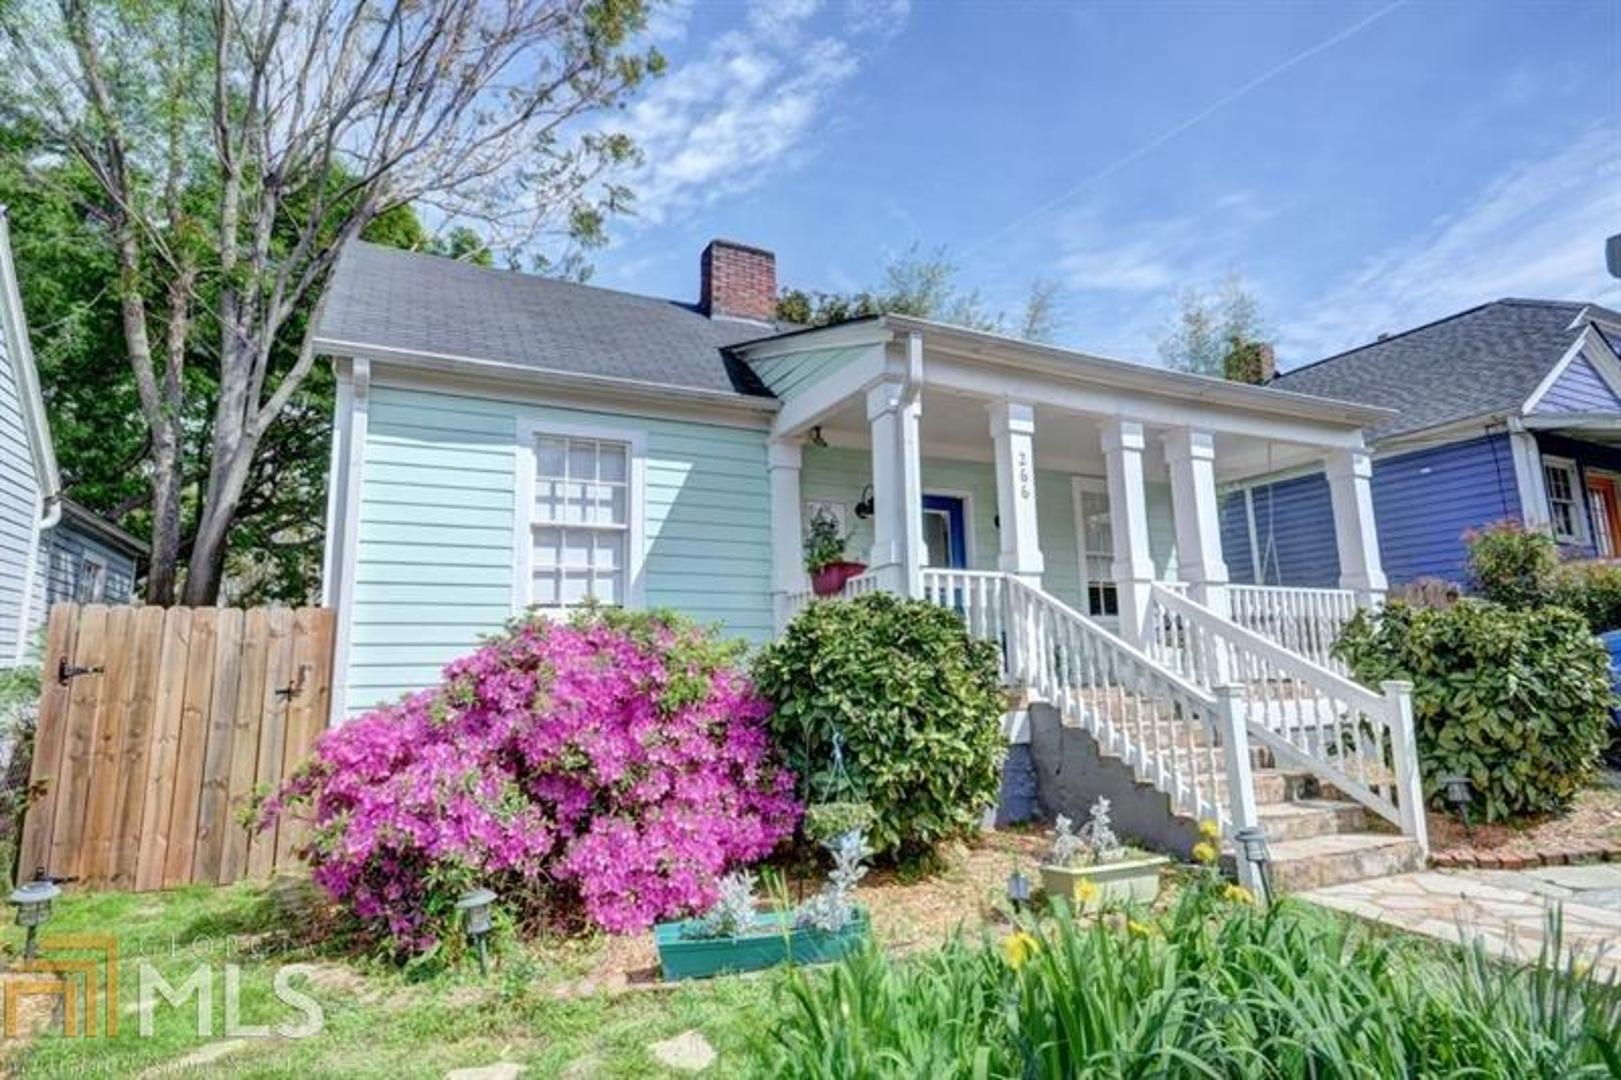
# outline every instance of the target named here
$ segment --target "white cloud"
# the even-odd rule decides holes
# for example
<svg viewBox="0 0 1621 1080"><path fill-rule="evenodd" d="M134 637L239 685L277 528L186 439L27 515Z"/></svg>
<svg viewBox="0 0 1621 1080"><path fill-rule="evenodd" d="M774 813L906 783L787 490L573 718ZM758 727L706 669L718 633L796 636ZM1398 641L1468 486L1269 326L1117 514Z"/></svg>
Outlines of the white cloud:
<svg viewBox="0 0 1621 1080"><path fill-rule="evenodd" d="M1597 301L1621 295L1621 288L1603 269L1603 242L1621 216L1621 130L1608 125L1595 127L1551 157L1516 164L1494 179L1455 213L1439 217L1414 236L1372 256L1297 311L1306 314L1283 325L1279 351L1290 359L1315 359L1371 340L1380 332L1397 331L1504 296Z"/></svg>
<svg viewBox="0 0 1621 1080"><path fill-rule="evenodd" d="M716 36L692 56L672 63L671 74L660 80L627 112L621 129L632 136L645 153L647 165L625 180L636 195L636 212L645 223L659 225L676 213L748 191L799 153L805 152L836 98L860 68L864 55L847 40L855 23L897 29L906 16L905 3L864 4L846 11L847 24L822 26L820 0L758 0L750 5L741 26Z"/></svg>

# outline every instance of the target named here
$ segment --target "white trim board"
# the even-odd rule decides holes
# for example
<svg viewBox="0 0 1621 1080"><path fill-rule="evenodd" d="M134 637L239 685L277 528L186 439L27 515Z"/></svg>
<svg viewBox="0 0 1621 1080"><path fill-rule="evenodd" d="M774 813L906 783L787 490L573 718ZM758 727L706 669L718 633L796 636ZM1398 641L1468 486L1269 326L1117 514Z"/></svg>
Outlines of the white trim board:
<svg viewBox="0 0 1621 1080"><path fill-rule="evenodd" d="M1563 355L1549 370L1520 408L1522 415L1533 412L1577 358L1586 358L1610 391L1621 398L1621 363L1610 350L1602 335L1589 325Z"/></svg>

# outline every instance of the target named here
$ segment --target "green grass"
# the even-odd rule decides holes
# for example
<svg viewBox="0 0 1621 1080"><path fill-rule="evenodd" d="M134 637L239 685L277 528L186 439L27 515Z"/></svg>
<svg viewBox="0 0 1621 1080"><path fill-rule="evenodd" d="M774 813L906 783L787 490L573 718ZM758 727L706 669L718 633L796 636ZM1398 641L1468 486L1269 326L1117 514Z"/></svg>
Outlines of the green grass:
<svg viewBox="0 0 1621 1080"><path fill-rule="evenodd" d="M1063 918L1026 923L1038 946L1016 967L999 943L964 939L901 961L872 950L836 968L729 978L582 998L561 992L604 964L608 945L599 939L516 946L487 978L469 970L416 979L397 967L343 952L341 943L299 944L313 923L296 890L244 885L153 894L74 894L60 902L49 933L116 934L121 950L118 1034L113 1038L65 1038L55 1031L5 1048L0 1073L25 1077L129 1076L163 1065L167 1075L439 1077L452 1068L518 1061L534 1076L637 1077L662 1075L647 1046L692 1028L702 1032L720 1056L708 1076L901 1077L1221 1076L1226 1077L1567 1077L1621 1075L1621 992L1551 966L1516 972L1441 945L1375 932L1326 911L1284 903L1269 918L1221 899L1216 886L1195 878L1160 915L1129 928L1117 917L1076 925ZM250 1038L212 1065L177 1071L175 1064L224 1039L223 962L241 965L241 1022L274 1025L301 1019L272 992L275 972L287 964L315 965L294 984L321 1002L326 1026L310 1038ZM156 1005L151 1036L140 1034L137 969L143 961L176 985L201 961L213 961L213 1030L199 1037L194 1006ZM13 926L0 935L12 960L22 937Z"/></svg>
<svg viewBox="0 0 1621 1080"><path fill-rule="evenodd" d="M449 1069L506 1060L527 1064L531 1075L632 1076L661 1075L646 1045L690 1029L699 1029L720 1054L715 1076L739 1075L745 1067L781 975L710 982L580 999L558 999L558 987L590 970L599 949L589 942L514 956L482 980L474 971L413 982L392 966L297 945L285 936L303 926L303 917L279 907L263 887L242 885L221 889L189 888L161 894L71 894L58 904L49 933L114 933L120 941L119 1023L116 1038L65 1038L55 1031L9 1051L0 1072L21 1077L120 1076L179 1061L208 1044L223 1042L225 961L239 962L242 1024L295 1024L303 1015L277 1000L272 987L276 969L286 964L315 963L320 971L314 982L301 975L293 983L321 1003L325 1029L309 1038L253 1038L209 1068L197 1067L180 1073L286 1078L326 1075L391 1078L440 1077ZM176 986L201 959L214 961L212 1034L198 1036L194 1001L178 1009L157 998L150 1037L139 1033L137 967L143 959ZM22 936L13 926L3 935L12 960Z"/></svg>

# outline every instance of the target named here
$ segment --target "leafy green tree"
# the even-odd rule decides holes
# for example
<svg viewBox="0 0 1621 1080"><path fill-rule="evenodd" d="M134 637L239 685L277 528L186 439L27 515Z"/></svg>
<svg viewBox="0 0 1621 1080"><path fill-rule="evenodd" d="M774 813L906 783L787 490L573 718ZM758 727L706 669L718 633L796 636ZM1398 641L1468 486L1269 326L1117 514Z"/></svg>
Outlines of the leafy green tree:
<svg viewBox="0 0 1621 1080"><path fill-rule="evenodd" d="M1257 302L1236 273L1230 274L1213 294L1190 288L1181 294L1177 318L1158 343L1159 355L1167 367L1177 370L1259 384L1270 377L1271 347L1265 342L1266 331Z"/></svg>
<svg viewBox="0 0 1621 1080"><path fill-rule="evenodd" d="M267 5L240 0L16 0L0 7L0 122L23 134L31 152L9 161L44 198L60 200L77 220L75 240L99 251L101 283L117 303L118 350L132 376L134 422L144 445L125 471L142 476L153 552L147 594L157 603L209 604L217 599L242 509L279 500L283 488L306 510L288 526L307 535L318 486L285 472L285 461L265 452L286 431L298 461L321 411L300 395L318 370L307 318L340 248L390 212L420 202L449 224L476 223L479 233L447 234L446 244L479 259L490 249L549 243L572 248L554 264L565 272L579 265L579 251L603 243L606 216L626 208L630 194L610 180L612 170L636 158L628 138L592 131L588 117L618 104L664 61L640 45L647 0L517 0L497 5L448 0L291 0ZM287 535L271 514L257 542ZM187 474L195 450L204 468Z"/></svg>
<svg viewBox="0 0 1621 1080"><path fill-rule="evenodd" d="M889 259L883 266L881 283L875 287L846 293L785 289L778 298L777 318L805 326L821 326L877 314L908 315L992 333L1013 333L1031 340L1049 341L1058 328L1056 309L1058 290L1053 282L1039 281L1033 284L1021 319L1012 329L1005 315L990 310L977 289L964 289L959 283L960 268L942 247L925 253L915 243L901 255Z"/></svg>

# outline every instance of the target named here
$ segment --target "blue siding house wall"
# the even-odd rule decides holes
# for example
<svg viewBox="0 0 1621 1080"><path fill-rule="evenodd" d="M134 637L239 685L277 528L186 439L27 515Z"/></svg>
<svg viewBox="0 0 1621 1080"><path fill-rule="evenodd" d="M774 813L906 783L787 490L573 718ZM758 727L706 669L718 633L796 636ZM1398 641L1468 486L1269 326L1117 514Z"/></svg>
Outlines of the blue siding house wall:
<svg viewBox="0 0 1621 1080"><path fill-rule="evenodd" d="M1325 475L1317 473L1250 488L1248 494L1253 510L1257 551L1251 551L1244 490L1232 493L1224 499L1222 511L1224 557L1232 580L1239 583L1331 588L1338 585L1339 567L1330 494Z"/></svg>
<svg viewBox="0 0 1621 1080"><path fill-rule="evenodd" d="M1508 436L1492 435L1380 459L1374 463L1373 492L1384 569L1392 585L1426 576L1461 582L1465 574L1464 533L1495 521L1519 517L1521 512Z"/></svg>
<svg viewBox="0 0 1621 1080"><path fill-rule="evenodd" d="M1535 413L1594 412L1621 411L1621 399L1603 378L1586 356L1577 356L1533 409Z"/></svg>
<svg viewBox="0 0 1621 1080"><path fill-rule="evenodd" d="M1519 516L1520 508L1508 438L1492 435L1374 460L1372 487L1384 570L1393 586L1428 576L1460 581L1465 573L1463 534L1491 522ZM1330 497L1325 476L1316 474L1251 488L1262 583L1300 587L1335 587L1339 571ZM1222 504L1223 551L1233 582L1256 583L1256 559L1251 550L1243 491L1228 493Z"/></svg>

